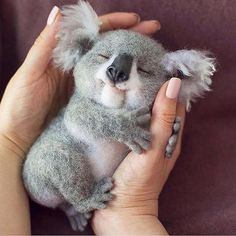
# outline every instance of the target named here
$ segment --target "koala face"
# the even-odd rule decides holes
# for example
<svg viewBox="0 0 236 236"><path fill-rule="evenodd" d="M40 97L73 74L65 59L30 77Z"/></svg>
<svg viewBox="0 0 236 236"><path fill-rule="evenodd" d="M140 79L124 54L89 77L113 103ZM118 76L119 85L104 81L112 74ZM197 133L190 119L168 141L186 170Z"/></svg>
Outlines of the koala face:
<svg viewBox="0 0 236 236"><path fill-rule="evenodd" d="M130 109L137 108L141 106L150 106L158 90L165 80L165 74L161 64L161 61L165 53L165 51L161 45L149 38L137 33L125 30L120 30L102 34L97 40L94 45L81 59L76 65L74 71L74 76L76 84L76 89L84 96L86 96L105 106L112 108L122 108L122 107Z"/></svg>
<svg viewBox="0 0 236 236"><path fill-rule="evenodd" d="M81 1L76 5L65 6L62 12L63 17L58 35L58 44L54 51L53 58L56 65L66 72L73 71L76 86L75 91L82 96L89 98L109 108L119 108L134 109L143 106L150 106L162 84L173 76L181 75L182 83L179 95L179 99L186 104L187 109L190 109L190 102L203 95L204 91L210 91L211 77L215 71L215 59L209 56L209 52L194 50L178 50L174 52L168 52L158 43L149 37L127 30L119 30L102 33L99 32L100 23L98 17L88 2Z"/></svg>

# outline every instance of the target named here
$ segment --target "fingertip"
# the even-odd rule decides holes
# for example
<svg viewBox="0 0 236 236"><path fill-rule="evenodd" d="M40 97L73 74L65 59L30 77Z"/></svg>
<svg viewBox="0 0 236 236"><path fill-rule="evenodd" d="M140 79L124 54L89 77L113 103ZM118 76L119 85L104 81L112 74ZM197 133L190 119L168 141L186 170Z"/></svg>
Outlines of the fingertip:
<svg viewBox="0 0 236 236"><path fill-rule="evenodd" d="M155 20L152 20L148 21L143 21L130 28L130 30L134 30L133 31L148 35L153 34L160 30L161 26L159 21Z"/></svg>
<svg viewBox="0 0 236 236"><path fill-rule="evenodd" d="M52 25L56 20L58 13L59 15L60 9L56 6L54 6L51 11L48 17L47 21L47 25Z"/></svg>
<svg viewBox="0 0 236 236"><path fill-rule="evenodd" d="M151 24L156 27L152 27L155 29L156 29L156 31L161 29L161 25L159 21L157 20L151 20L147 21L147 23Z"/></svg>
<svg viewBox="0 0 236 236"><path fill-rule="evenodd" d="M128 14L132 14L135 18L135 22L136 24L140 23L141 19L140 15L136 13L135 13L132 12Z"/></svg>
<svg viewBox="0 0 236 236"><path fill-rule="evenodd" d="M155 100L153 108L154 110L159 106L164 103L168 103L171 104L171 103L176 105L177 100L181 86L182 80L178 78L174 77L168 81L164 83L159 91ZM162 103L157 100L162 99ZM158 104L160 105L157 105Z"/></svg>
<svg viewBox="0 0 236 236"><path fill-rule="evenodd" d="M166 97L170 99L176 99L178 96L180 90L181 84L181 79L174 77L170 79L168 83L168 85L166 91Z"/></svg>
<svg viewBox="0 0 236 236"><path fill-rule="evenodd" d="M59 29L61 19L61 15L60 10L58 7L54 7L48 17L46 26L34 42L33 46L32 46L27 55L22 65L22 67L27 74L34 74L36 78L37 75L41 75L47 67L50 61L52 56L52 52L56 45L57 44L56 35Z"/></svg>
<svg viewBox="0 0 236 236"><path fill-rule="evenodd" d="M119 12L113 12L115 13L110 13L102 16L100 17L99 18L102 23L101 26L101 31L107 31L116 29L125 28L123 29L129 28L139 23L140 21L140 17L137 13Z"/></svg>

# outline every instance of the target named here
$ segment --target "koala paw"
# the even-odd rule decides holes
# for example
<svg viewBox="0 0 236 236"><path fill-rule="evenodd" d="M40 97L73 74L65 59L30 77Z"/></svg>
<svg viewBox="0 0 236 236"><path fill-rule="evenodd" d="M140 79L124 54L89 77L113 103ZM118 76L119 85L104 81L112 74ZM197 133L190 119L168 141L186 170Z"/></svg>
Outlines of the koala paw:
<svg viewBox="0 0 236 236"><path fill-rule="evenodd" d="M83 213L77 211L74 206L67 203L60 205L61 210L63 210L67 216L68 219L70 223L71 227L74 231L78 231L79 230L83 232L88 223L88 220L91 218L92 214L91 212L87 212Z"/></svg>
<svg viewBox="0 0 236 236"><path fill-rule="evenodd" d="M91 204L92 208L97 209L104 209L109 201L112 199L112 195L110 192L113 186L113 179L110 177L104 177L95 187L93 193L91 197Z"/></svg>
<svg viewBox="0 0 236 236"><path fill-rule="evenodd" d="M144 127L149 125L151 117L149 109L146 107L147 108L142 108L137 110L131 111L129 115L130 115L131 125L126 131L124 139L124 143L133 151L139 154L142 153L143 150L147 150L149 148L151 141L151 133L144 128Z"/></svg>
<svg viewBox="0 0 236 236"><path fill-rule="evenodd" d="M87 213L78 213L74 215L70 216L68 216L69 221L71 226L74 231L84 231L87 225L88 225L88 221L91 217L92 215L93 214L89 212Z"/></svg>
<svg viewBox="0 0 236 236"><path fill-rule="evenodd" d="M180 117L176 117L175 121L174 121L172 134L169 139L166 148L165 156L168 158L172 158L171 157L175 149L177 143L178 137L179 132L181 127L181 121Z"/></svg>

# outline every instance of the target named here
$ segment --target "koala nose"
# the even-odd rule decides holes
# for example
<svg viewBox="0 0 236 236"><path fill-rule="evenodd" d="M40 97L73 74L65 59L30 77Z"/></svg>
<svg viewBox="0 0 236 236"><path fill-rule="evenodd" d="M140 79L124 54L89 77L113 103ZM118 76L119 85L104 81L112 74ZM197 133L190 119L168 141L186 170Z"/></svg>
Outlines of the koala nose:
<svg viewBox="0 0 236 236"><path fill-rule="evenodd" d="M128 80L128 76L124 71L116 69L117 68L113 65L112 65L108 67L107 70L107 74L110 80L112 80L114 82L120 82Z"/></svg>
<svg viewBox="0 0 236 236"><path fill-rule="evenodd" d="M123 82L128 80L132 65L133 57L127 54L121 54L116 57L111 65L107 68L106 73L108 77L111 81L115 83L118 82Z"/></svg>

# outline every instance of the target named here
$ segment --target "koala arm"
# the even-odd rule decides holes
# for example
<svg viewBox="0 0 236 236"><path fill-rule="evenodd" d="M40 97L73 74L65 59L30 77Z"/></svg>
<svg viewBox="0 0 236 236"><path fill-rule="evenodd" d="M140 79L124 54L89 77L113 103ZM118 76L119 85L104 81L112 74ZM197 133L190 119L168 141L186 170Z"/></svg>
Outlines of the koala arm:
<svg viewBox="0 0 236 236"><path fill-rule="evenodd" d="M121 143L125 144L132 150L138 153L140 153L148 148L150 144L150 132L146 130L143 126L147 125L150 121L150 113L148 108L142 108L138 110L130 111L123 109L115 109L107 108L89 99L80 97L75 93L72 97L65 111L64 120L66 126L71 134L72 129L85 131L88 135L92 134L94 139L112 139Z"/></svg>

